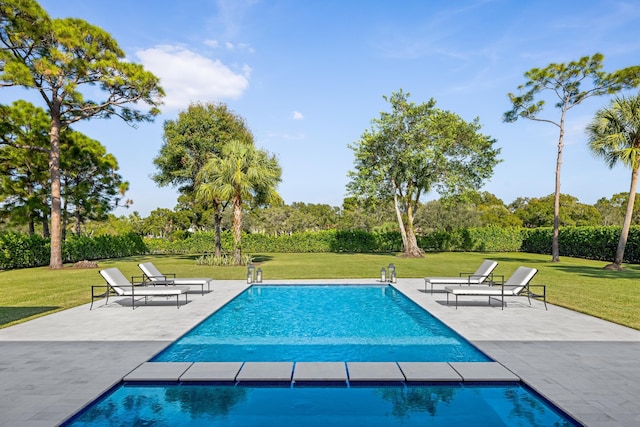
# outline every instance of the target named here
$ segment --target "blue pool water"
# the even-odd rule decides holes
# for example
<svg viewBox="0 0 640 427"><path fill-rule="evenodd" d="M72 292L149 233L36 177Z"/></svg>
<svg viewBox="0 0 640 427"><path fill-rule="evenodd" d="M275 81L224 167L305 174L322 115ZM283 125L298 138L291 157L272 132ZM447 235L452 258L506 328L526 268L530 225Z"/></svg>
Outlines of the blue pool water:
<svg viewBox="0 0 640 427"><path fill-rule="evenodd" d="M307 286L280 286L253 286L212 315L157 356L152 361L174 362L233 361L424 361L430 362L485 361L491 360L463 338L391 286Z"/></svg>
<svg viewBox="0 0 640 427"><path fill-rule="evenodd" d="M65 425L72 426L224 426L330 426L334 427L349 426L509 426L579 426L531 391L518 384L497 385L397 386L335 388L325 387L296 387L278 388L174 384L170 385L145 385L123 384Z"/></svg>

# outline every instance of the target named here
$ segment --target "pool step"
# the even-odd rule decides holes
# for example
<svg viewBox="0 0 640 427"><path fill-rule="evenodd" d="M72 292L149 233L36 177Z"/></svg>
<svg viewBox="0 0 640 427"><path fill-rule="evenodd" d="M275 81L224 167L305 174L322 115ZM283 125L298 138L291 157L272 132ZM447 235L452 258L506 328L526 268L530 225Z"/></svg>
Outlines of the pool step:
<svg viewBox="0 0 640 427"><path fill-rule="evenodd" d="M173 381L226 382L252 383L257 382L339 383L404 382L517 382L521 379L498 362L493 362L317 362L221 362L148 362L142 364L123 378L124 381L158 381L169 382Z"/></svg>

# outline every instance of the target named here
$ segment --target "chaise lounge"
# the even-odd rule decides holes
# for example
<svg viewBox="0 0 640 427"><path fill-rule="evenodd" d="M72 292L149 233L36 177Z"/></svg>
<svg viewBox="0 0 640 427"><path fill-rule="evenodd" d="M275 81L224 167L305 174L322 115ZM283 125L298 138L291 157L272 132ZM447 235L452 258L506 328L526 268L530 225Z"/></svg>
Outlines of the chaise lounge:
<svg viewBox="0 0 640 427"><path fill-rule="evenodd" d="M481 285L488 279L493 280L493 271L496 267L498 263L492 260L484 260L483 262L474 273L467 273L461 272L458 277L453 276L451 277L425 277L425 292L427 292L427 288L430 286L431 293L433 294L433 284L442 285Z"/></svg>
<svg viewBox="0 0 640 427"><path fill-rule="evenodd" d="M449 305L449 294L455 295L456 299L456 309L458 308L458 296L487 296L489 299L489 304L491 304L491 298L499 299L503 310L505 306L504 296L526 296L531 306L531 298L542 298L545 306L545 310L547 310L546 297L546 285L534 285L530 284L538 269L520 266L507 281L497 285L493 284L489 286L448 286L444 288L447 293L447 305ZM531 286L542 287L542 293L535 293L531 291Z"/></svg>
<svg viewBox="0 0 640 427"><path fill-rule="evenodd" d="M176 297L176 304L179 309L179 299L180 295L185 295L185 305L187 302L187 293L189 289L187 286L169 286L163 287L135 285L126 278L118 268L109 268L99 272L101 276L105 279L107 285L96 285L92 286L92 300L90 310L91 310L95 299L106 297L106 304L108 304L109 295L114 294L118 296L131 297L132 307L134 310L136 298L144 298L146 305L148 297ZM96 289L106 288L106 292L99 294L94 293Z"/></svg>
<svg viewBox="0 0 640 427"><path fill-rule="evenodd" d="M202 295L204 295L204 287L207 286L208 291L211 292L211 283L213 282L213 278L177 278L175 273L161 273L152 262L138 264L138 266L143 272L143 279L149 280L152 285L162 285L166 284L175 285L200 286Z"/></svg>

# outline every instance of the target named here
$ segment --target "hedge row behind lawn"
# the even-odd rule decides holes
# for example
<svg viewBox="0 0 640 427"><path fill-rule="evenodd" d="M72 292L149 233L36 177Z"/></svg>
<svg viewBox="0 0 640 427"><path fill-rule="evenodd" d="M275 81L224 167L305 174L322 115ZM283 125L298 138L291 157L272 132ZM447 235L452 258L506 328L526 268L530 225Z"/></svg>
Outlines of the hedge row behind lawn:
<svg viewBox="0 0 640 427"><path fill-rule="evenodd" d="M242 234L242 251L246 253L310 253L333 252L369 253L402 252L402 240L399 232L373 233L362 231L328 231L296 233L288 235ZM525 252L545 254L551 254L552 228L539 228L535 229L484 227L444 231L437 231L418 236L418 244L425 252ZM612 261L620 234L620 227L561 227L559 237L560 255L595 260ZM145 243L151 252L160 253L213 253L215 249L214 232L201 232L192 235L183 240L172 242L160 239L145 239ZM640 264L640 227L634 226L630 231L623 262ZM231 252L233 247L231 232L222 232L222 248L224 252Z"/></svg>
<svg viewBox="0 0 640 427"><path fill-rule="evenodd" d="M352 231L328 231L296 233L277 236L262 234L242 234L242 251L249 254L266 253L321 253L325 252L368 253L390 253L402 251L402 240L399 232L373 233L358 230ZM486 227L432 232L418 237L418 245L427 252L522 252L551 254L552 228L540 228L534 229ZM63 243L63 261L67 263L80 261L122 257L147 253L188 254L215 253L215 236L213 232L197 232L182 240L172 241L161 239L144 239L132 233L119 236L106 235L94 237L72 236ZM612 261L620 234L620 227L561 227L559 237L560 255L595 260ZM0 270L48 265L50 252L48 239L11 232L0 233ZM631 227L625 252L624 263L640 264L640 227ZM224 231L221 237L223 252L230 253L233 248L233 240L230 231Z"/></svg>
<svg viewBox="0 0 640 427"><path fill-rule="evenodd" d="M64 263L71 263L84 260L92 260L123 257L148 253L148 250L142 238L134 233L117 236L107 235L93 237L79 236L71 236L62 243L62 254ZM31 236L13 232L1 232L0 237L0 269L6 270L10 269L43 266L48 265L50 260L50 240L35 235Z"/></svg>

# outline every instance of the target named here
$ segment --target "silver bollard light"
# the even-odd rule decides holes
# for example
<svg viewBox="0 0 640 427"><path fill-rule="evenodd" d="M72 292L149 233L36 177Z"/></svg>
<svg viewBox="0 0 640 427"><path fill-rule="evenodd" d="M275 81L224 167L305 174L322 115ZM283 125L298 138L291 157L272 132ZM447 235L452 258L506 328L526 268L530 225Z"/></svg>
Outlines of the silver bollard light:
<svg viewBox="0 0 640 427"><path fill-rule="evenodd" d="M256 271L256 283L262 283L262 269L260 268L259 267Z"/></svg>
<svg viewBox="0 0 640 427"><path fill-rule="evenodd" d="M382 282L386 282L386 269L383 267L380 272L380 281Z"/></svg>
<svg viewBox="0 0 640 427"><path fill-rule="evenodd" d="M247 282L248 284L252 284L254 281L254 274L255 268L253 264L249 264L248 266L247 277Z"/></svg>
<svg viewBox="0 0 640 427"><path fill-rule="evenodd" d="M392 263L390 263L388 267L388 273L390 282L391 281L395 274L395 265Z"/></svg>

